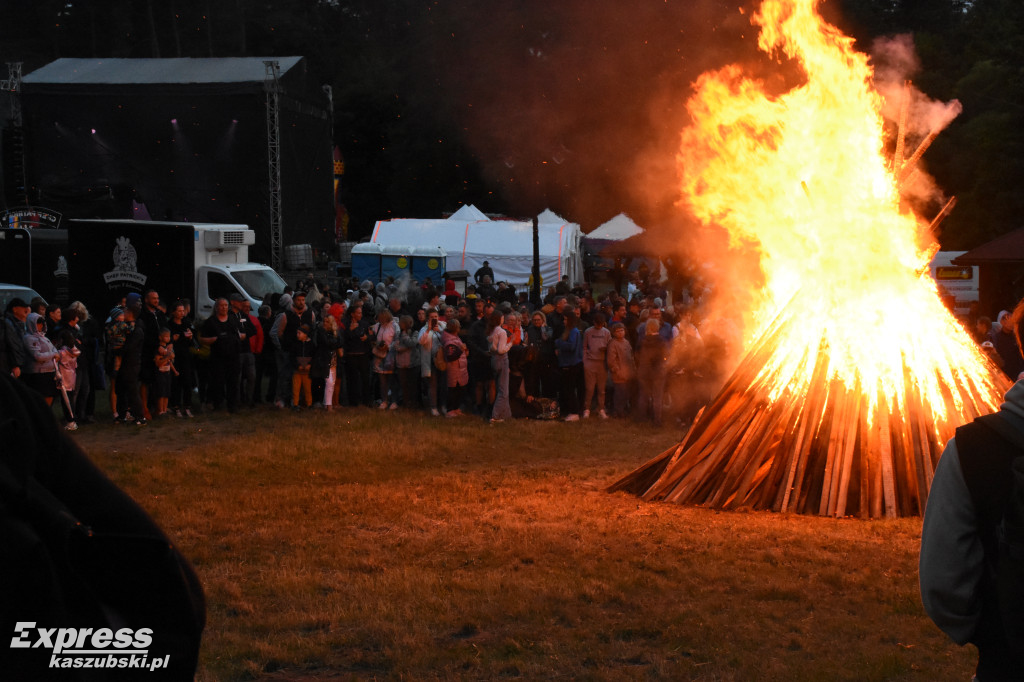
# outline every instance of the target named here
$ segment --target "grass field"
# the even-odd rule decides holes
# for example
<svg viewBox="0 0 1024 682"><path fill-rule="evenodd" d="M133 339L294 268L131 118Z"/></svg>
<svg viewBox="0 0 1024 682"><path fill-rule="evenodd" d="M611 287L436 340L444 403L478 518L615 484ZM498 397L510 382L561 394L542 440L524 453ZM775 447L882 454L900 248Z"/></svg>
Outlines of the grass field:
<svg viewBox="0 0 1024 682"><path fill-rule="evenodd" d="M617 422L485 424L474 419L442 420L402 411L387 413L362 409L330 414L265 410L134 427L99 425L82 429L74 436L98 463L156 517L198 569L209 600L199 679L205 682L239 680L432 680L522 679L643 680L966 680L973 670L973 650L953 646L924 615L917 592L918 519L873 522L758 513L734 513L643 502L632 496L602 492L608 484L680 439L680 432Z"/></svg>

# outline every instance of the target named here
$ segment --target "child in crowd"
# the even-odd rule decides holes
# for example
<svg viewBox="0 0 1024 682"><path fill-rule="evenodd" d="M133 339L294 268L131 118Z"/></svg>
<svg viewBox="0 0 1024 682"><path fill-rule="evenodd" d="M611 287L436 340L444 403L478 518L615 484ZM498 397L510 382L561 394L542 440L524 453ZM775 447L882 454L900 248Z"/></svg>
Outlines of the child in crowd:
<svg viewBox="0 0 1024 682"><path fill-rule="evenodd" d="M294 364L292 379L292 396L293 410L301 409L300 395L305 395L306 407L312 407L312 391L310 373L313 354L315 349L311 337L312 331L308 324L302 324L296 332L296 343L294 349Z"/></svg>
<svg viewBox="0 0 1024 682"><path fill-rule="evenodd" d="M117 377L121 364L121 352L128 335L133 330L133 324L125 321L122 307L116 307L111 310L104 329L106 342L105 367L109 380L109 397L111 413L117 418L117 398L115 389Z"/></svg>
<svg viewBox="0 0 1024 682"><path fill-rule="evenodd" d="M56 337L57 341L56 349L59 353L56 359L59 376L59 387L66 392L68 401L71 405L75 405L76 389L76 379L78 360L81 351L77 346L73 332L66 328L59 331ZM65 429L70 431L77 430L78 427L74 416L61 397L61 404L65 417Z"/></svg>
<svg viewBox="0 0 1024 682"><path fill-rule="evenodd" d="M612 338L608 345L606 353L607 364L613 383L613 405L612 414L616 417L625 417L628 412L629 383L635 378L635 365L631 347L626 337L626 327L620 322L614 322L611 327Z"/></svg>
<svg viewBox="0 0 1024 682"><path fill-rule="evenodd" d="M178 374L174 364L175 353L169 328L161 328L158 336L159 344L154 357L154 361L157 371L154 388L157 401L157 417L166 416L168 412L168 404L171 391L172 374Z"/></svg>

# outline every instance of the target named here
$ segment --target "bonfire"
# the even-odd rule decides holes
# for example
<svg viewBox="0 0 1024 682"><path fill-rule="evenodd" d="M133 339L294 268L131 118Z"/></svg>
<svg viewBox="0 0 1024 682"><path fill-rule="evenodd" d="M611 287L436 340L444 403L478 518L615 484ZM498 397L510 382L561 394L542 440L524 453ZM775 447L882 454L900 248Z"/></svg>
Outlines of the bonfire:
<svg viewBox="0 0 1024 682"><path fill-rule="evenodd" d="M906 105L902 106L894 155L869 59L853 49L853 40L820 18L816 0L765 0L757 16L760 49L803 71L800 84L777 95L733 65L699 77L687 107L692 123L683 133L680 155L683 207L704 224L727 229L734 245L757 244L765 285L750 316L754 330L746 354L717 397L701 411L682 441L613 485L612 490L628 490L650 500L840 516L902 516L922 514L938 456L958 425L997 409L1008 383L976 346L943 303L926 267L937 249L935 225L953 205L948 201L938 216L919 216L906 193L919 176L918 161L938 130L922 137L913 154L904 157Z"/></svg>

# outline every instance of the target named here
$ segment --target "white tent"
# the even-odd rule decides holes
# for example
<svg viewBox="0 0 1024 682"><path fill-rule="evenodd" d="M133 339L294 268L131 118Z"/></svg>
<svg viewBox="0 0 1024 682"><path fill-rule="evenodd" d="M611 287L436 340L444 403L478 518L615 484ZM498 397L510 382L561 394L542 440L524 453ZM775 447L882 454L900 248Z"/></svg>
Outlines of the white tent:
<svg viewBox="0 0 1024 682"><path fill-rule="evenodd" d="M472 205L467 205L447 219L396 219L376 222L370 243L442 247L447 253L447 270L466 270L472 275L486 260L494 272L496 281L506 281L518 287L526 286L531 278L533 259L532 222L505 220L490 220ZM538 216L538 228L541 282L545 286L553 284L567 274L571 283L580 281L582 274L582 234L578 224L567 222L548 210Z"/></svg>
<svg viewBox="0 0 1024 682"><path fill-rule="evenodd" d="M624 213L621 213L600 226L586 235L586 239L595 241L599 240L604 241L621 241L640 234L645 231Z"/></svg>

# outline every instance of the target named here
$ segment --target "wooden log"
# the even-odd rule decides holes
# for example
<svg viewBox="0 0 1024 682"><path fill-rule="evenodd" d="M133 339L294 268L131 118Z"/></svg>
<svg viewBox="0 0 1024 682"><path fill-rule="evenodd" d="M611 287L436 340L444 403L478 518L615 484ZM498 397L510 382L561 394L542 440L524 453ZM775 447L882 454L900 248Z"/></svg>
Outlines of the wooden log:
<svg viewBox="0 0 1024 682"><path fill-rule="evenodd" d="M820 498L818 515L833 515L836 509L840 479L839 468L841 464L842 449L850 407L850 393L843 383L835 379L832 384L833 388L833 396L836 412L835 418L830 426L828 436L828 449Z"/></svg>
<svg viewBox="0 0 1024 682"><path fill-rule="evenodd" d="M917 164L920 159L937 137L941 130L932 130L918 146L914 153L902 166L899 174L897 175L899 184L902 186L912 171L914 171Z"/></svg>
<svg viewBox="0 0 1024 682"><path fill-rule="evenodd" d="M787 479L774 508L783 512L791 510L799 499L803 484L803 471L822 417L821 410L824 405L826 391L816 389L823 386L829 366L827 349L823 340L819 346L811 381L808 386L805 399L806 407L801 413L800 418L801 424L791 457Z"/></svg>
<svg viewBox="0 0 1024 682"><path fill-rule="evenodd" d="M848 421L843 451L838 497L833 515L841 517L846 515L850 482L855 454L855 448L860 425L866 420L867 400L858 381L854 391L857 403L854 409L854 418Z"/></svg>
<svg viewBox="0 0 1024 682"><path fill-rule="evenodd" d="M905 137L906 125L911 98L911 83L908 79L904 85L904 90L901 102L897 133L897 141L895 151L893 157L893 176L898 177L902 168L905 152Z"/></svg>
<svg viewBox="0 0 1024 682"><path fill-rule="evenodd" d="M866 474L867 478L865 482L866 496L866 507L867 515L871 518L878 518L882 516L881 449L880 441L882 414L876 398L876 403L873 410L872 422L869 431L869 447L867 459L868 467Z"/></svg>
<svg viewBox="0 0 1024 682"><path fill-rule="evenodd" d="M770 486L770 473L782 469L775 463L782 460L780 448L798 411L798 407L802 401L792 398L774 407L770 421L763 430L760 441L754 444L754 451L750 461L758 463L757 469L750 465L736 486L734 506L743 506L749 503L756 508L760 508L755 500L765 498L757 492L760 486Z"/></svg>
<svg viewBox="0 0 1024 682"><path fill-rule="evenodd" d="M889 406L884 395L879 392L879 398L881 402L882 412L880 422L881 433L879 438L882 482L882 491L884 498L885 516L890 517L896 517L895 485L893 474L892 447L889 414Z"/></svg>

